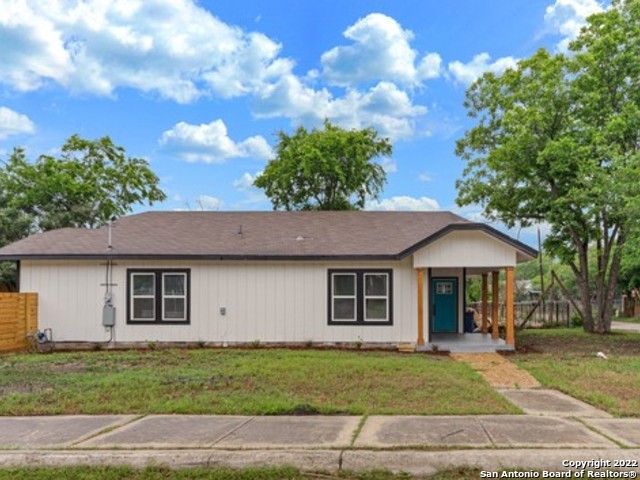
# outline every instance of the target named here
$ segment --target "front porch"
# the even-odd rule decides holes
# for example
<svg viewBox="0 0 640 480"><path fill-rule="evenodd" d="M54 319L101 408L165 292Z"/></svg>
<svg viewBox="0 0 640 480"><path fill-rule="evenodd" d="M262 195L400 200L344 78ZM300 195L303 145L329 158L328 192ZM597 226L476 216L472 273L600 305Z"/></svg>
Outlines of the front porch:
<svg viewBox="0 0 640 480"><path fill-rule="evenodd" d="M518 263L535 257L534 250L495 231L466 230L450 232L413 254L413 265L416 273L417 295L417 340L414 348L419 351L482 352L511 351L515 349L514 300L515 292L515 267ZM478 323L470 325L467 316L467 279L470 275L481 278L481 308L475 315ZM504 316L500 318L500 296L505 304Z"/></svg>

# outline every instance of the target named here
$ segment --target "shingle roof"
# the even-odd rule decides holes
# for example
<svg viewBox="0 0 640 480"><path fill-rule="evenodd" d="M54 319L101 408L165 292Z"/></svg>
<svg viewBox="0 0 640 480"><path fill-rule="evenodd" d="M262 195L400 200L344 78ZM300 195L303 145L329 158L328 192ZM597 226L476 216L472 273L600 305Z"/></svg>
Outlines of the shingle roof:
<svg viewBox="0 0 640 480"><path fill-rule="evenodd" d="M401 258L452 229L481 229L513 246L528 255L536 256L535 250L483 224L473 223L450 212L148 212L124 217L114 222L112 230L112 249L108 250L108 226L93 230L67 228L34 235L0 249L0 259L45 258L225 258L286 259L339 258Z"/></svg>

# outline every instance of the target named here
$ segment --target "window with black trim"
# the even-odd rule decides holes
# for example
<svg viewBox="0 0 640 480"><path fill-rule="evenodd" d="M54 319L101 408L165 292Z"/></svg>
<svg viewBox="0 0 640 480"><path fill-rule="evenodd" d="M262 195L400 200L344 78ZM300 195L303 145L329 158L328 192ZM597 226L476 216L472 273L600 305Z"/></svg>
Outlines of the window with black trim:
<svg viewBox="0 0 640 480"><path fill-rule="evenodd" d="M190 269L128 269L127 274L127 323L142 324L148 323L185 324L190 322Z"/></svg>
<svg viewBox="0 0 640 480"><path fill-rule="evenodd" d="M328 325L393 325L392 313L393 271L389 269L360 269L356 270L338 269L328 269Z"/></svg>

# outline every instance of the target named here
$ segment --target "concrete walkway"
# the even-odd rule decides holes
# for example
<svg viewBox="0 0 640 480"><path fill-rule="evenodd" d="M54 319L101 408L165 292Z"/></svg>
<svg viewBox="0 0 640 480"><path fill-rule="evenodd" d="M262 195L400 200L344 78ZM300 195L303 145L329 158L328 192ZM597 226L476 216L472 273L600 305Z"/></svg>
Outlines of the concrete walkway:
<svg viewBox="0 0 640 480"><path fill-rule="evenodd" d="M202 465L224 465L237 468L260 465L292 465L307 470L334 471L338 469L366 470L381 468L418 474L428 474L438 469L471 466L494 469L512 467L562 470L561 460L601 459L640 459L640 419L579 418L524 415L450 416L341 416L265 417L231 416L155 415L145 416L107 415L100 416L0 417L0 467L23 465L61 465L76 464L103 465L126 464L137 466L154 464L175 467Z"/></svg>
<svg viewBox="0 0 640 480"><path fill-rule="evenodd" d="M629 332L633 332L640 333L640 323L636 323L613 321L611 325L612 330L621 330Z"/></svg>

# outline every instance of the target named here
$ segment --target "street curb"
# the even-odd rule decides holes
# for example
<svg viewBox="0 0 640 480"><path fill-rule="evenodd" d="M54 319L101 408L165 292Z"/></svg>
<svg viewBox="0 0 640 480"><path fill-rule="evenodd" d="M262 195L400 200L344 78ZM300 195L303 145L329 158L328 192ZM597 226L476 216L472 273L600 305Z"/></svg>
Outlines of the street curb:
<svg viewBox="0 0 640 480"><path fill-rule="evenodd" d="M140 468L151 466L164 466L173 469L220 466L234 469L269 466L292 466L304 471L337 471L340 463L341 450L200 450L137 450L133 451L111 450L73 451L32 450L6 451L0 452L0 468L23 467L101 466L129 466Z"/></svg>
<svg viewBox="0 0 640 480"><path fill-rule="evenodd" d="M148 450L125 451L109 450L74 451L31 450L9 451L0 452L0 468L26 467L99 466L115 466L124 465L140 468L148 466L162 466L174 469L201 467L227 467L237 469L252 467L279 466L291 466L304 471L317 471L335 472L339 470L357 471L388 470L394 472L404 472L415 475L429 475L443 470L465 468L478 468L486 471L499 472L505 469L528 469L560 472L569 470L562 463L566 461L615 460L631 460L640 461L640 449L475 449L435 451L407 450L382 451L372 450ZM640 467L627 469L640 472ZM614 468L599 468L601 472Z"/></svg>
<svg viewBox="0 0 640 480"><path fill-rule="evenodd" d="M414 475L430 475L445 470L465 468L477 468L485 471L496 472L515 469L522 470L535 470L561 472L571 470L563 465L563 461L614 460L635 460L640 462L640 449L491 449L475 450L424 451L345 451L342 460L342 469L356 471L384 469L394 472L404 472ZM600 471L614 469L601 467ZM627 469L640 472L640 468Z"/></svg>

